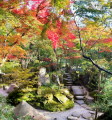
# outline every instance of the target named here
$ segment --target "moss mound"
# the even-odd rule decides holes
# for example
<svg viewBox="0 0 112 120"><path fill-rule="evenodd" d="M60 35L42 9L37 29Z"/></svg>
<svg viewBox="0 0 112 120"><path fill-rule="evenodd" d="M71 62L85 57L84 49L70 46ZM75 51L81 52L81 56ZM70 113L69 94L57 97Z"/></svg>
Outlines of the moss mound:
<svg viewBox="0 0 112 120"><path fill-rule="evenodd" d="M67 89L63 88L59 88L58 86L54 85L45 85L47 86L42 86L37 89L38 88L27 88L29 87L24 88L20 88L9 94L8 99L7 97L8 102L12 104L12 105L16 105L22 101L23 100L27 101L30 104L35 107L39 107L46 110L55 112L58 111L62 111L72 108L74 105L73 97Z"/></svg>

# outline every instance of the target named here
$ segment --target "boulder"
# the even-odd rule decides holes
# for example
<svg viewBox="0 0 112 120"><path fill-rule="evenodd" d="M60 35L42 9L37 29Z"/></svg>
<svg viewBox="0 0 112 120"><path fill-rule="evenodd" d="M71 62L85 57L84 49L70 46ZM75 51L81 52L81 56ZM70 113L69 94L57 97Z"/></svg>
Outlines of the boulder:
<svg viewBox="0 0 112 120"><path fill-rule="evenodd" d="M16 106L14 110L14 114L15 116L19 116L23 117L26 116L30 116L34 118L34 120L47 120L47 116L46 118L42 113L40 113L30 105L26 102L24 101L23 101L18 105Z"/></svg>

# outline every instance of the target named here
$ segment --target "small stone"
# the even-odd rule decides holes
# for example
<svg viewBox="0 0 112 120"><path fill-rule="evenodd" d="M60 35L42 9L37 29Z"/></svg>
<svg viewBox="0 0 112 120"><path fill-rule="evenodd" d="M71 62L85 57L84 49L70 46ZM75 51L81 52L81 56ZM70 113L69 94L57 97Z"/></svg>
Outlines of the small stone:
<svg viewBox="0 0 112 120"><path fill-rule="evenodd" d="M83 118L88 119L92 116L91 115L88 111L87 113L83 113L82 116Z"/></svg>
<svg viewBox="0 0 112 120"><path fill-rule="evenodd" d="M69 116L68 115L67 120L78 120L78 118L73 116Z"/></svg>
<svg viewBox="0 0 112 120"><path fill-rule="evenodd" d="M84 100L76 100L76 104L77 103L81 105L84 104Z"/></svg>

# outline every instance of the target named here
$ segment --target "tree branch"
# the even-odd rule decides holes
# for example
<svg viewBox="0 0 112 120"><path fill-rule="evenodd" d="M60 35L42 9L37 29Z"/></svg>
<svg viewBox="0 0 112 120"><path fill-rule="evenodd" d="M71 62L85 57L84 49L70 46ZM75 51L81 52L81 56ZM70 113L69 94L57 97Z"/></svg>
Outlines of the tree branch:
<svg viewBox="0 0 112 120"><path fill-rule="evenodd" d="M109 71L101 67L97 64L94 62L92 58L87 56L86 54L85 56L84 50L82 46L82 40L80 30L76 22L75 20L75 22L78 32L78 34L80 42L80 46L83 58L87 59L88 60L96 67L101 71L103 71L111 75L112 75L112 72Z"/></svg>

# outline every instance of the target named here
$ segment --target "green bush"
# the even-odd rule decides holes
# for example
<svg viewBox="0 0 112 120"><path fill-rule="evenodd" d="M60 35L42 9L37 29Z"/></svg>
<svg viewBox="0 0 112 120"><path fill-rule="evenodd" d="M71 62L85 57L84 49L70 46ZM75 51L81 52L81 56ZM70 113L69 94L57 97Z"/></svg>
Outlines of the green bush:
<svg viewBox="0 0 112 120"><path fill-rule="evenodd" d="M19 62L15 61L13 62L7 62L2 66L1 70L5 73L12 73L13 69L16 68L16 69L20 67L20 66Z"/></svg>
<svg viewBox="0 0 112 120"><path fill-rule="evenodd" d="M3 82L1 82L6 84L15 83L19 85L32 85L32 86L38 83L38 71L36 72L31 71L31 69L27 69L17 68L13 68L12 73L7 74L3 75Z"/></svg>

